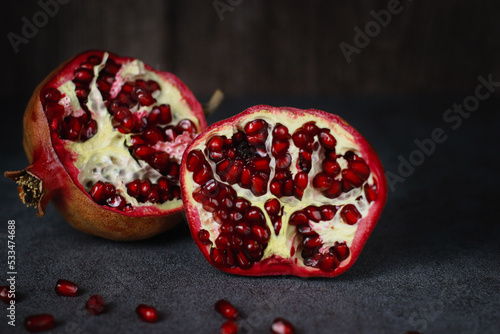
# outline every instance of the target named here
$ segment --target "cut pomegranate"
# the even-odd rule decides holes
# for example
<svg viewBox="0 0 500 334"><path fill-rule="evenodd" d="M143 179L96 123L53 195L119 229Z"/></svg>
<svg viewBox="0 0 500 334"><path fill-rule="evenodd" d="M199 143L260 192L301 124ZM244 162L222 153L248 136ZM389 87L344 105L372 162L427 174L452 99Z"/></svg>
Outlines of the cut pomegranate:
<svg viewBox="0 0 500 334"><path fill-rule="evenodd" d="M50 200L72 226L87 233L117 240L134 240L148 238L172 227L181 220L182 202L180 198L179 170L183 152L187 145L206 125L202 108L188 88L174 74L157 71L138 60L120 57L103 51L89 51L76 56L53 71L36 89L27 107L24 119L24 147L31 164L23 171L4 173L19 184L18 189L21 200L29 206L38 207L38 216L43 216L47 205Z"/></svg>
<svg viewBox="0 0 500 334"><path fill-rule="evenodd" d="M266 275L335 276L345 272L355 262L381 214L387 195L386 181L381 163L372 148L360 134L339 117L321 111L255 106L232 118L212 125L191 143L185 151L180 173L182 190L186 212L193 238L208 261L220 270L243 275ZM287 157L287 163L281 163L283 157Z"/></svg>
<svg viewBox="0 0 500 334"><path fill-rule="evenodd" d="M79 289L78 285L70 281L62 279L59 279L56 284L55 289L56 294L63 296L68 296L72 297L77 296Z"/></svg>
<svg viewBox="0 0 500 334"><path fill-rule="evenodd" d="M143 304L139 304L136 308L136 312L139 317L142 321L149 322L157 322L158 320L158 313L156 309L152 306L147 305Z"/></svg>
<svg viewBox="0 0 500 334"><path fill-rule="evenodd" d="M14 292L11 292L10 290L10 286L0 286L0 300L9 305L11 300L15 301L15 299Z"/></svg>
<svg viewBox="0 0 500 334"><path fill-rule="evenodd" d="M270 329L271 333L276 334L293 334L295 333L295 329L293 325L288 321L282 318L275 318L272 324Z"/></svg>
<svg viewBox="0 0 500 334"><path fill-rule="evenodd" d="M54 318L52 315L48 314L38 314L36 315L32 315L27 317L24 324L26 329L31 332L39 332L48 330L53 328L55 323Z"/></svg>
<svg viewBox="0 0 500 334"><path fill-rule="evenodd" d="M223 323L220 329L219 333L222 334L237 334L239 329L238 326L238 324L233 320L227 320L227 321Z"/></svg>
<svg viewBox="0 0 500 334"><path fill-rule="evenodd" d="M85 307L88 312L93 315L99 315L103 313L104 311L105 306L103 297L100 295L94 295L90 296L86 303Z"/></svg>
<svg viewBox="0 0 500 334"><path fill-rule="evenodd" d="M226 300L222 299L222 300L217 301L215 305L215 310L227 319L231 319L235 320L239 317L239 313L237 309L229 302Z"/></svg>

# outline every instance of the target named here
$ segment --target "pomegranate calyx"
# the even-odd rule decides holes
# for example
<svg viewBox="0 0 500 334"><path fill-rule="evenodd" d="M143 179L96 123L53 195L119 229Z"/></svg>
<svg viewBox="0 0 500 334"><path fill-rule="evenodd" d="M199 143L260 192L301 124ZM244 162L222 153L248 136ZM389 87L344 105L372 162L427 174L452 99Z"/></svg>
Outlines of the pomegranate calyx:
<svg viewBox="0 0 500 334"><path fill-rule="evenodd" d="M42 202L46 193L43 188L42 181L36 176L25 169L21 171L5 171L4 176L17 183L18 187L17 187L20 199L28 207L38 208L37 216L42 217L45 213L45 208L47 204L47 200Z"/></svg>

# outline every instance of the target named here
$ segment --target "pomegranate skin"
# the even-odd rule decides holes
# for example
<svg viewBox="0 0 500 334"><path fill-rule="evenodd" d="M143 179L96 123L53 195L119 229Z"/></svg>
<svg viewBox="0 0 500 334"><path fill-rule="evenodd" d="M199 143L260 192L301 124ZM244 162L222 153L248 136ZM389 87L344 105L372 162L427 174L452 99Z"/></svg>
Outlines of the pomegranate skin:
<svg viewBox="0 0 500 334"><path fill-rule="evenodd" d="M182 196L184 203L186 215L193 239L208 262L218 269L228 273L249 276L292 275L302 277L332 277L342 274L352 266L359 256L371 233L377 223L387 199L388 189L383 167L376 153L369 143L356 130L340 117L320 110L312 109L305 110L287 107L274 107L266 105L256 105L235 116L211 125L189 144L184 153L180 174ZM339 126L352 136L353 140L358 146L360 154L365 160L377 182L377 198L370 206L368 215L360 219L350 249L350 254L347 260L342 262L335 270L327 271L312 267L297 265L293 257L286 258L274 255L258 261L249 269L243 269L237 266L232 268L224 266L215 266L210 257L210 250L205 243L201 242L197 236L202 227L200 215L192 195L194 189L187 180L192 178L191 173L186 169L187 157L190 151L203 145L210 138L234 126L243 119L250 121L260 117L256 114L263 110L273 113L287 112L287 116L302 124L301 115L311 114ZM255 113L255 118L247 117ZM296 250L290 250L291 255Z"/></svg>
<svg viewBox="0 0 500 334"><path fill-rule="evenodd" d="M47 204L51 202L70 225L84 233L118 241L140 240L154 236L170 229L182 221L182 201L175 208L168 210L161 210L152 206L138 208L131 212L125 212L97 204L84 189L82 185L74 182L72 175L76 176L78 171L74 165L64 165L60 159L69 159L69 156L59 156L56 151L61 152L65 150L63 141L56 139L57 135L51 133L40 97L40 92L47 84L54 85L60 84L70 79L73 74L74 64L78 64L84 61L89 54L102 53L105 51L91 50L80 54L70 59L52 71L36 88L26 108L23 120L23 146L30 163L28 167L21 171L5 172L5 176L17 182L19 195L24 204L38 208L38 217L44 216ZM146 64L145 69L154 72L178 88L184 101L190 108L193 114L197 116L201 130L207 126L202 107L189 89L174 74L156 71ZM119 57L110 53L110 57L120 58L123 62L133 58ZM37 195L33 197L33 190L28 191L27 187L36 189ZM19 185L19 180L24 180L25 186Z"/></svg>

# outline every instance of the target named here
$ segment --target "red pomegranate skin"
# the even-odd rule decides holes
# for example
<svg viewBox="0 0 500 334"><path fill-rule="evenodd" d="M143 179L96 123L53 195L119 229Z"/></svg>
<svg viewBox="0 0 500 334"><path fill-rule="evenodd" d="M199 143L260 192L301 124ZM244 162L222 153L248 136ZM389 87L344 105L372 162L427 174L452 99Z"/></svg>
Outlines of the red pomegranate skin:
<svg viewBox="0 0 500 334"><path fill-rule="evenodd" d="M249 276L290 275L305 277L332 277L342 274L352 266L360 254L375 226L381 214L387 198L387 183L382 165L375 151L362 135L339 116L319 110L311 109L305 110L287 107L274 107L266 105L256 105L235 116L211 125L196 138L185 150L180 175L182 192L186 214L193 239L207 261L220 270L233 274ZM271 113L279 113L283 111L288 111L287 116L300 123L304 123L301 119L301 115L311 114L338 125L352 136L358 146L359 152L370 168L372 174L377 181L377 199L371 204L368 214L360 220L351 245L349 258L341 263L335 270L327 272L317 268L296 265L293 258L285 258L274 255L254 263L250 269L242 269L237 266L233 268L215 266L211 261L209 248L197 238L198 232L202 229L199 212L195 206L196 202L188 197L194 190L188 187L185 178L192 178L191 173L186 168L186 162L187 156L192 149L205 142L214 135L217 135L219 130L224 127L232 126L252 114L256 115L250 120L259 118L258 112L265 109Z"/></svg>
<svg viewBox="0 0 500 334"><path fill-rule="evenodd" d="M64 146L64 141L59 139L56 133L50 131L49 125L40 98L40 91L46 87L56 87L73 78L75 67L84 62L90 54L104 54L104 51L90 50L75 56L62 64L51 72L36 88L26 108L23 120L24 131L23 136L23 145L30 163L28 167L21 171L13 172L4 172L6 177L15 180L22 176L39 179L40 183L37 187L40 191L40 199L34 199L26 197L25 190L19 186L18 191L21 198L26 204L38 208L38 216L44 216L46 205L51 201L56 208L70 225L85 233L113 240L125 241L146 239L170 229L182 221L182 201L174 208L167 211L151 206L137 208L132 212L125 212L106 206L102 206L96 203L77 180L78 170L72 163L66 163L71 160L71 156ZM154 72L175 86L180 92L185 102L190 108L193 114L198 117L200 130L206 128L207 124L200 104L186 85L174 75L170 73L157 71L145 63L145 70ZM109 53L109 57L119 64L134 60L132 58L122 57Z"/></svg>

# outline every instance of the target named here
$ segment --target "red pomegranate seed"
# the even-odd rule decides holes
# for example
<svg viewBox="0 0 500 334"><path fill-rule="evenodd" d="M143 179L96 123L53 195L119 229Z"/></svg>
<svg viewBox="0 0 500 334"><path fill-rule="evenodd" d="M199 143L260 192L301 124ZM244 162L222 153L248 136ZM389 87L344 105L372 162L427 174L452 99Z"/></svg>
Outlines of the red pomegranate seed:
<svg viewBox="0 0 500 334"><path fill-rule="evenodd" d="M293 325L288 321L282 318L275 318L272 324L270 329L272 334L293 334L295 333L295 329Z"/></svg>
<svg viewBox="0 0 500 334"><path fill-rule="evenodd" d="M197 171L201 167L204 160L204 156L202 152L198 150L193 150L187 155L186 166L188 170L188 171L193 172Z"/></svg>
<svg viewBox="0 0 500 334"><path fill-rule="evenodd" d="M291 155L287 153L287 154L284 155L280 157L276 158L276 169L279 170L283 170L288 169L291 164L292 160L292 159Z"/></svg>
<svg viewBox="0 0 500 334"><path fill-rule="evenodd" d="M309 206L304 209L304 210L307 215L309 219L315 222L319 222L322 218L321 212L319 208L314 206Z"/></svg>
<svg viewBox="0 0 500 334"><path fill-rule="evenodd" d="M303 190L307 187L308 181L308 174L302 171L300 172L298 172L295 176L295 182L296 186Z"/></svg>
<svg viewBox="0 0 500 334"><path fill-rule="evenodd" d="M369 203L377 199L377 188L376 184L370 185L366 184L365 187L365 195Z"/></svg>
<svg viewBox="0 0 500 334"><path fill-rule="evenodd" d="M238 327L237 323L233 320L229 320L225 322L224 322L221 327L219 333L220 334L237 334L238 332Z"/></svg>
<svg viewBox="0 0 500 334"><path fill-rule="evenodd" d="M100 295L94 295L90 296L86 303L85 307L88 312L92 315L99 315L103 313L104 309L104 301L102 296Z"/></svg>
<svg viewBox="0 0 500 334"><path fill-rule="evenodd" d="M281 123L277 123L273 130L273 137L277 139L288 139L292 136L289 135L289 132L286 126L282 125Z"/></svg>
<svg viewBox="0 0 500 334"><path fill-rule="evenodd" d="M121 66L116 63L116 62L111 59L107 59L105 67L106 71L113 75L115 75L119 70Z"/></svg>
<svg viewBox="0 0 500 334"><path fill-rule="evenodd" d="M322 241L320 237L306 237L308 238L304 238L302 243L304 247L310 248L314 248L320 246L322 243Z"/></svg>
<svg viewBox="0 0 500 334"><path fill-rule="evenodd" d="M314 142L313 141L311 137L308 134L301 130L297 130L292 136L293 141L296 147L301 148L303 148L307 146L307 144Z"/></svg>
<svg viewBox="0 0 500 334"><path fill-rule="evenodd" d="M210 180L212 176L212 172L210 166L206 163L202 165L202 166L199 170L195 171L193 175L193 179L196 183L201 185L205 184L208 180Z"/></svg>
<svg viewBox="0 0 500 334"><path fill-rule="evenodd" d="M254 175L251 179L252 183L251 189L252 193L256 196L260 196L265 194L267 191L267 182L262 178L258 176Z"/></svg>
<svg viewBox="0 0 500 334"><path fill-rule="evenodd" d="M334 176L338 175L341 169L339 165L336 161L328 160L330 159L325 159L322 164L323 171L328 174Z"/></svg>
<svg viewBox="0 0 500 334"><path fill-rule="evenodd" d="M336 145L336 141L334 137L330 134L328 130L321 130L318 136L319 141L324 148L330 150L334 150Z"/></svg>
<svg viewBox="0 0 500 334"><path fill-rule="evenodd" d="M208 141L207 146L208 150L212 152L219 152L222 150L224 143L224 138L221 136L214 136Z"/></svg>
<svg viewBox="0 0 500 334"><path fill-rule="evenodd" d="M350 254L350 251L348 247L345 243L339 244L337 241L334 247L334 252L336 255L339 261L342 261L348 258Z"/></svg>
<svg viewBox="0 0 500 334"><path fill-rule="evenodd" d="M356 224L358 221L362 216L361 215L355 206L351 204L347 204L349 205L345 205L341 212L341 215L345 222L350 225Z"/></svg>
<svg viewBox="0 0 500 334"><path fill-rule="evenodd" d="M155 127L147 129L142 135L142 138L146 140L149 144L154 145L160 141L164 141L163 135L162 131L158 128L156 127Z"/></svg>
<svg viewBox="0 0 500 334"><path fill-rule="evenodd" d="M329 189L331 185L333 180L328 174L320 172L314 177L313 182L313 186L319 191L323 191Z"/></svg>
<svg viewBox="0 0 500 334"><path fill-rule="evenodd" d="M223 299L216 302L214 307L217 312L227 319L231 319L235 320L239 317L239 313L237 309L228 301L224 299Z"/></svg>
<svg viewBox="0 0 500 334"><path fill-rule="evenodd" d="M201 229L198 233L198 237L201 242L205 244L212 244L210 240L210 234L207 230Z"/></svg>
<svg viewBox="0 0 500 334"><path fill-rule="evenodd" d="M79 82L84 83L88 83L92 80L93 76L93 71L83 68L79 68L75 70L74 75L75 75L73 80Z"/></svg>
<svg viewBox="0 0 500 334"><path fill-rule="evenodd" d="M280 207L280 203L278 199L274 198L269 200L265 203L265 209L267 213L271 216L274 216L278 214L279 212Z"/></svg>
<svg viewBox="0 0 500 334"><path fill-rule="evenodd" d="M336 212L336 208L334 206L330 205L325 205L320 207L321 216L322 220L327 221L332 220L334 217Z"/></svg>
<svg viewBox="0 0 500 334"><path fill-rule="evenodd" d="M61 98L61 94L59 90L53 87L49 87L51 88L47 88L42 94L45 103L48 102L59 102L60 98Z"/></svg>
<svg viewBox="0 0 500 334"><path fill-rule="evenodd" d="M55 323L54 318L52 315L48 314L38 314L36 315L32 315L27 317L24 324L26 329L31 332L39 332L48 330L53 328Z"/></svg>
<svg viewBox="0 0 500 334"><path fill-rule="evenodd" d="M92 188L90 193L93 199L99 204L105 204L106 201L108 197L105 189L105 185L102 181L98 181Z"/></svg>
<svg viewBox="0 0 500 334"><path fill-rule="evenodd" d="M156 81L150 80L147 83L147 85L150 91L154 92L155 91L160 90L160 86L159 85Z"/></svg>
<svg viewBox="0 0 500 334"><path fill-rule="evenodd" d="M251 229L249 225L245 222L240 222L242 223L238 223L235 227L235 232L239 234L239 235L246 236L250 235L251 231Z"/></svg>
<svg viewBox="0 0 500 334"><path fill-rule="evenodd" d="M99 55L90 55L89 57L88 55L87 61L91 63L92 64L96 65L101 63L102 59Z"/></svg>
<svg viewBox="0 0 500 334"><path fill-rule="evenodd" d="M114 194L116 195L114 195L108 198L106 202L108 206L115 208L119 210L123 210L123 209L127 203L123 196Z"/></svg>
<svg viewBox="0 0 500 334"><path fill-rule="evenodd" d="M261 119L258 119L253 121L249 122L245 125L244 130L247 135L253 135L259 133L259 132L267 130L268 123Z"/></svg>
<svg viewBox="0 0 500 334"><path fill-rule="evenodd" d="M323 194L330 199L338 197L341 194L342 190L342 185L340 181L334 180L333 180L331 185L329 189L324 191Z"/></svg>
<svg viewBox="0 0 500 334"><path fill-rule="evenodd" d="M358 176L363 180L364 180L368 179L370 173L370 169L369 168L364 162L358 161L351 161L353 162L349 162L349 168Z"/></svg>
<svg viewBox="0 0 500 334"><path fill-rule="evenodd" d="M59 279L56 284L55 289L56 294L60 295L61 296L67 296L72 297L77 296L79 289L78 285L70 281L62 279Z"/></svg>
<svg viewBox="0 0 500 334"><path fill-rule="evenodd" d="M276 140L278 141L273 141L271 149L272 154L275 156L279 156L283 154L288 150L289 146L289 141L287 140Z"/></svg>
<svg viewBox="0 0 500 334"><path fill-rule="evenodd" d="M297 211L292 214L289 220L289 224L297 226L298 225L300 225L308 223L308 219L307 215L303 212L301 211Z"/></svg>
<svg viewBox="0 0 500 334"><path fill-rule="evenodd" d="M12 298L9 297L9 294L11 294L10 290L10 286L0 286L0 300L7 304L10 304L10 301L15 299L14 293L12 293Z"/></svg>
<svg viewBox="0 0 500 334"><path fill-rule="evenodd" d="M310 121L310 122L305 123L302 127L303 130L312 137L316 135L319 131L319 128L316 126L314 121Z"/></svg>
<svg viewBox="0 0 500 334"><path fill-rule="evenodd" d="M261 243L266 243L269 241L270 237L270 232L268 227L266 226L254 225L251 227L252 235L255 240Z"/></svg>
<svg viewBox="0 0 500 334"><path fill-rule="evenodd" d="M320 269L324 271L331 271L337 268L340 263L336 256L335 256L331 254L324 254L320 259L318 264Z"/></svg>
<svg viewBox="0 0 500 334"><path fill-rule="evenodd" d="M250 207L250 205L251 205L249 201L243 198L239 197L240 198L237 198L234 204L234 206L237 211L241 213L245 213Z"/></svg>
<svg viewBox="0 0 500 334"><path fill-rule="evenodd" d="M176 127L176 131L180 134L181 134L184 132L192 133L196 133L197 130L196 127L192 121L188 119L184 119L179 122Z"/></svg>
<svg viewBox="0 0 500 334"><path fill-rule="evenodd" d="M147 305L143 304L139 304L136 308L136 312L140 319L145 322L157 322L158 320L158 313L156 309L152 306Z"/></svg>

